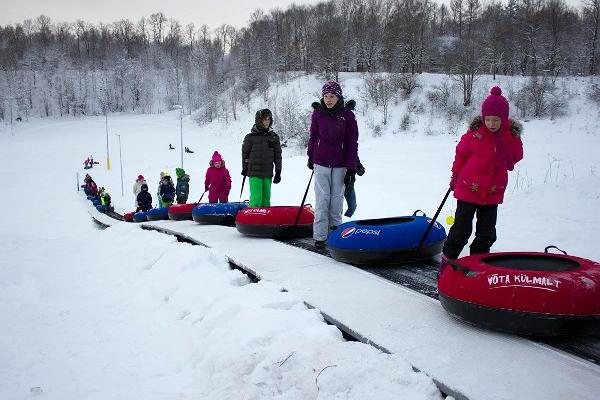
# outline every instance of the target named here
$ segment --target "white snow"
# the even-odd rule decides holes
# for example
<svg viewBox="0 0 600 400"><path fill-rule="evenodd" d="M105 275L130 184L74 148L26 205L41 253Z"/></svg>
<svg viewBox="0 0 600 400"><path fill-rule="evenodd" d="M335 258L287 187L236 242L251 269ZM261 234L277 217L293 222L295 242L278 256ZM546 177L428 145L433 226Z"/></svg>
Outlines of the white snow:
<svg viewBox="0 0 600 400"><path fill-rule="evenodd" d="M91 153L101 164L89 171L99 185L107 187L119 211L128 211L133 203L132 184L138 173L145 175L154 198L159 171L180 166L178 111L159 115L108 115L111 171L105 169L106 139L104 117L61 120L35 120L18 124L13 137L8 129L0 133L0 174L3 184L0 206L5 213L0 234L0 399L23 399L35 396L51 399L157 398L261 399L265 398L434 399L442 398L429 377L413 371L401 354L386 355L365 344L345 342L337 328L325 324L318 310L307 309L298 293L284 292L270 282L250 283L242 273L230 270L221 251L176 242L172 237L142 230L132 224L98 230L76 190L76 171L83 177L82 161ZM553 244L572 254L600 261L598 206L600 202L600 166L597 109L583 99L585 80L570 79L573 94L569 118L524 122L525 158L510 175L511 187L499 210L497 251L518 250L543 251L544 246ZM446 191L457 135L424 135L426 129L437 133L455 130L443 118L420 115L409 132L393 134L400 122L406 101L395 107L381 138L372 138L368 120L380 121L380 113L372 109L362 116L358 74L347 74L342 80L347 97L359 100L360 156L368 172L357 180L358 207L354 219L409 214L419 208L432 215ZM185 155L184 166L192 179L190 200L198 198L203 190L203 179L210 155L216 149L224 156L234 182L230 200L238 200L241 182L240 140L250 128L255 110L266 106L257 98L239 120L226 125L217 121L202 128L186 117L183 126L184 145L196 151ZM302 150L286 148L281 184L273 186L273 204L299 204L310 176ZM298 94L299 106L308 108L321 83L315 77L302 77L277 87L273 92ZM117 132L122 137L124 197L121 188ZM426 74L422 79L427 87L443 78ZM441 215L442 220L451 213L453 201L447 203ZM425 88L414 97L424 103ZM503 84L516 78L499 77ZM312 189L307 202L315 202ZM279 254L283 262L294 262ZM177 148L169 152L169 142Z"/></svg>

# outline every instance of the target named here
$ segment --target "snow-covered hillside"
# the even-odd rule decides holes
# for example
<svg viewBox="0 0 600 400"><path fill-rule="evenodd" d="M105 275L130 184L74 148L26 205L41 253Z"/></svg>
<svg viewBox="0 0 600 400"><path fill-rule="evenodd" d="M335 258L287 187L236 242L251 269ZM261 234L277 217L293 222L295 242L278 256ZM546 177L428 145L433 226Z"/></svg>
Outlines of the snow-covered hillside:
<svg viewBox="0 0 600 400"><path fill-rule="evenodd" d="M413 372L400 354L384 355L366 345L345 342L336 328L326 325L317 311L307 309L294 293L286 293L266 282L252 284L239 272L229 270L223 256L217 252L176 242L173 238L139 229L134 225L101 231L90 221L76 188L76 174L83 178L83 160L91 154L102 164L89 171L99 185L107 187L118 210L127 211L133 208L132 184L139 173L145 176L154 197L160 171L179 167L179 113L173 112L160 115L108 115L111 171L105 170L106 136L104 117L55 120L34 120L17 124L12 137L9 128L0 133L0 173L3 183L0 209L5 211L0 232L0 314L4 323L0 329L0 398L23 399L36 395L54 399L157 398L263 399L267 398L440 399L431 379ZM586 79L566 78L563 87L570 88L569 115L555 120L524 121L524 159L510 175L510 188L499 210L498 241L492 250L541 250L551 243L574 255L600 260L599 232L600 166L597 109L585 99ZM432 216L446 191L456 142L468 122L447 119L427 102L427 94L446 77L433 75L420 76L422 88L390 109L388 125L382 126L382 111L363 102L361 75L341 74L341 82L347 97L357 99L360 135L359 154L368 172L357 180L357 219L410 214L418 208ZM196 153L184 155L184 167L191 177L191 199L200 197L208 161L215 149L222 153L234 181L230 199L238 200L241 183L241 140L253 123L255 111L266 106L274 110L277 130L278 101L295 104L301 112L310 112L310 102L317 100L321 81L313 76L302 76L272 87L268 101L257 95L233 122L217 121L200 127L187 116L183 122L183 142ZM310 174L302 148L286 147L281 184L273 186L272 204L300 204ZM481 78L473 113L492 83L505 87L518 84L518 77ZM412 115L408 130L399 129L408 107L415 108L423 111ZM118 134L121 138L124 196L121 191ZM441 215L442 220L452 212L454 201L448 201ZM308 203L314 202L314 192L309 191Z"/></svg>

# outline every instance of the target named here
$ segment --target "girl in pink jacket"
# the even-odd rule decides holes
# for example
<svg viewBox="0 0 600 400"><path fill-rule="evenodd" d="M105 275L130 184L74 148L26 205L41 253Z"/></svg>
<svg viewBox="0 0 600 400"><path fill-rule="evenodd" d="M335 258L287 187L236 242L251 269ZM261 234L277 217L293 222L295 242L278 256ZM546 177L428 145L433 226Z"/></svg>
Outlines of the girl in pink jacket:
<svg viewBox="0 0 600 400"><path fill-rule="evenodd" d="M457 145L450 186L457 201L455 221L450 230L443 248L442 263L447 263L447 259L454 259L458 257L472 233L473 217L477 215L475 237L470 247L470 254L488 253L496 238L497 206L502 203L508 180L508 171L512 171L516 163L523 158L523 150L521 138L521 125L509 119L509 104L499 87L493 87L490 94L482 104L481 117L476 117Z"/></svg>
<svg viewBox="0 0 600 400"><path fill-rule="evenodd" d="M225 163L220 154L216 151L215 151L209 163L209 167L206 172L205 185L205 191L209 191L209 202L212 203L218 203L216 202L224 203L228 202L228 197L231 187L231 180L229 172L225 167Z"/></svg>

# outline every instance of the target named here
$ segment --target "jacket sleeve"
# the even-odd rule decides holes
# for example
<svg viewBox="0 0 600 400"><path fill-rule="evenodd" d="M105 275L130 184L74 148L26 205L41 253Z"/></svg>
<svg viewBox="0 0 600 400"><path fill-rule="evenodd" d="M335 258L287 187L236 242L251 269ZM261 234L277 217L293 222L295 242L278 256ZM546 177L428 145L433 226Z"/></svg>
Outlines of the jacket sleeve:
<svg viewBox="0 0 600 400"><path fill-rule="evenodd" d="M358 128L356 118L353 112L349 111L348 113L349 119L346 130L344 146L346 150L346 167L348 170L356 172L357 170L358 148Z"/></svg>
<svg viewBox="0 0 600 400"><path fill-rule="evenodd" d="M205 179L204 186L205 188L210 186L210 168L208 168L205 175Z"/></svg>
<svg viewBox="0 0 600 400"><path fill-rule="evenodd" d="M471 149L469 138L470 132L466 132L461 138L461 139L456 147L455 158L452 167L453 176L454 175L458 176L462 168L471 154L472 150Z"/></svg>
<svg viewBox="0 0 600 400"><path fill-rule="evenodd" d="M521 138L510 135L510 141L511 139L509 150L509 157L508 170L511 171L513 170L516 163L523 159L523 146Z"/></svg>
<svg viewBox="0 0 600 400"><path fill-rule="evenodd" d="M318 134L318 126L317 111L315 110L312 115L309 135L309 139L307 151L307 154L310 159L313 159L314 151L314 147L318 140L319 139Z"/></svg>
<svg viewBox="0 0 600 400"><path fill-rule="evenodd" d="M282 150L279 136L280 135L274 134L276 138L274 150L274 155L275 173L277 174L281 174L282 166Z"/></svg>
<svg viewBox="0 0 600 400"><path fill-rule="evenodd" d="M248 164L250 153L252 149L252 145L250 135L246 135L243 141L242 150L242 170L247 170L248 168Z"/></svg>
<svg viewBox="0 0 600 400"><path fill-rule="evenodd" d="M225 170L226 174L225 175L225 185L226 193L229 193L231 188L231 177L229 172L226 168Z"/></svg>

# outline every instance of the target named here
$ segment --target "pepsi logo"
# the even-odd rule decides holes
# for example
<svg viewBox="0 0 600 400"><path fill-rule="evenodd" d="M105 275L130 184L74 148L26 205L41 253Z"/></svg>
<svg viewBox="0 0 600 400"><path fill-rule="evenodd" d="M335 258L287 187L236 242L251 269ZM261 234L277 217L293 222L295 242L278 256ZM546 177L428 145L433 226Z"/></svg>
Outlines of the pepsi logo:
<svg viewBox="0 0 600 400"><path fill-rule="evenodd" d="M345 239L346 238L352 235L356 230L356 228L354 227L348 227L343 230L341 234L341 237Z"/></svg>

